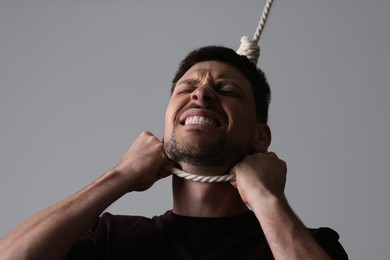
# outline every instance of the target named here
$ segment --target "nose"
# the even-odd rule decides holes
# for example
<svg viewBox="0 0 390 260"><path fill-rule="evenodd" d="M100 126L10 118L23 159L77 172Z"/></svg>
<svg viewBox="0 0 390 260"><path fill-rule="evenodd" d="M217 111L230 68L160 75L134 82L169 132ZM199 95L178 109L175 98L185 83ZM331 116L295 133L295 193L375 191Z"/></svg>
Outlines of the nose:
<svg viewBox="0 0 390 260"><path fill-rule="evenodd" d="M196 102L197 103L210 103L214 101L215 99L215 92L214 88L210 85L209 84L205 84L198 87L192 92L191 96L191 100Z"/></svg>

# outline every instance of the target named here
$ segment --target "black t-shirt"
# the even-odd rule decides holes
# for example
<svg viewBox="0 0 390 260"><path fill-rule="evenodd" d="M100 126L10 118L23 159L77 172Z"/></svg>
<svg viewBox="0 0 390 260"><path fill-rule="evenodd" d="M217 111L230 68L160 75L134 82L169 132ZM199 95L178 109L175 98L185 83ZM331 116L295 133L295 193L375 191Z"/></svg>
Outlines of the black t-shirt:
<svg viewBox="0 0 390 260"><path fill-rule="evenodd" d="M215 218L188 217L177 215L168 210L164 215L148 218L137 216L129 216L113 215L106 213L81 237L68 254L67 259L176 259L184 260L197 259L209 260L216 259L243 259L247 260L254 259L274 259L258 221L252 211L231 217ZM321 228L317 229L309 229L314 238L333 259L348 259L347 255L338 240L339 236L336 232L328 228Z"/></svg>

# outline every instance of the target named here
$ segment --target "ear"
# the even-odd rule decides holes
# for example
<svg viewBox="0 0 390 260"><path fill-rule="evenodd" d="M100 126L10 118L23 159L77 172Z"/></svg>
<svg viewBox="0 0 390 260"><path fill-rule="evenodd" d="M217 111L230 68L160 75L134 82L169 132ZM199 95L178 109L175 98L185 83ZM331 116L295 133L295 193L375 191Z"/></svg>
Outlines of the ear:
<svg viewBox="0 0 390 260"><path fill-rule="evenodd" d="M253 148L255 152L267 152L269 145L270 147L272 137L271 136L271 131L268 125L266 124L261 123L257 123L256 128L254 135L252 145L253 143Z"/></svg>

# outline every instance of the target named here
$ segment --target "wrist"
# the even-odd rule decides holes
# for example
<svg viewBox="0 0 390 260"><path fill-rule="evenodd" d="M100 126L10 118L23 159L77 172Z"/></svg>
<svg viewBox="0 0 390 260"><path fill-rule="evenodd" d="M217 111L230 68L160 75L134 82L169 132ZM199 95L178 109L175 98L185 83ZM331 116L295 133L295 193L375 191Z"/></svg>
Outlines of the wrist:
<svg viewBox="0 0 390 260"><path fill-rule="evenodd" d="M126 176L121 170L114 168L105 173L103 176L96 180L95 184L104 186L105 187L110 190L110 193L115 194L118 198L129 192L133 191L132 186L136 186L131 184L131 179Z"/></svg>
<svg viewBox="0 0 390 260"><path fill-rule="evenodd" d="M247 204L253 209L257 208L259 210L263 211L263 210L267 211L270 207L279 207L287 204L287 200L285 197L284 193L278 194L273 193L267 190L257 189L256 189L249 193L248 192L247 201L248 199Z"/></svg>

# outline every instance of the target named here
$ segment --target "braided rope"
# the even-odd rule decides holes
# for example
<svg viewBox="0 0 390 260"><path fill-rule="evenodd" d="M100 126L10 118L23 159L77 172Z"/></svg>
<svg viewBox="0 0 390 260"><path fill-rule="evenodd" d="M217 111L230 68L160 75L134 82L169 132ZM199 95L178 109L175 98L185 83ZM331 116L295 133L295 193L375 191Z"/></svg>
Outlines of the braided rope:
<svg viewBox="0 0 390 260"><path fill-rule="evenodd" d="M259 23L255 32L252 40L247 36L243 36L241 39L241 43L237 52L239 55L243 55L247 57L250 61L256 65L260 56L260 48L258 44L260 37L261 34L263 30L270 10L273 0L267 0L260 19Z"/></svg>
<svg viewBox="0 0 390 260"><path fill-rule="evenodd" d="M170 172L171 172L179 177L196 182L206 183L223 182L229 182L234 179L234 175L230 174L213 176L201 176L188 173L181 170L177 168L171 167L167 167L164 169Z"/></svg>
<svg viewBox="0 0 390 260"><path fill-rule="evenodd" d="M263 30L267 19L270 11L271 6L273 2L273 0L267 0L262 14L257 28L255 34L254 32L253 40L256 40L254 41L259 42L260 36Z"/></svg>

